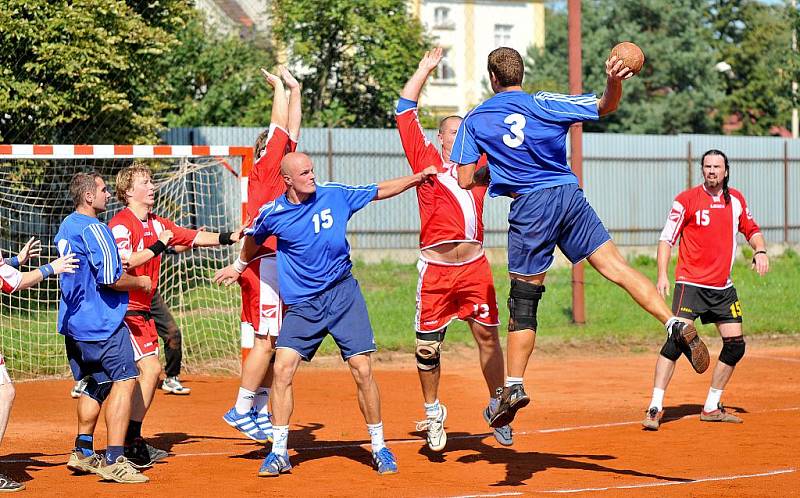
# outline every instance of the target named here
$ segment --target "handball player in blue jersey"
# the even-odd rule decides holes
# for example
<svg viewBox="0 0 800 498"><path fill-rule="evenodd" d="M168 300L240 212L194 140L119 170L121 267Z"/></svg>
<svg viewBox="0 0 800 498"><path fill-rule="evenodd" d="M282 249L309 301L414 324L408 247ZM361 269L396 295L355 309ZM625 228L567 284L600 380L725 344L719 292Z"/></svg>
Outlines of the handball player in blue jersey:
<svg viewBox="0 0 800 498"><path fill-rule="evenodd" d="M566 159L566 135L571 124L596 119L617 110L622 94L622 81L634 75L614 56L605 62L607 81L604 93L599 100L594 94L568 95L540 92L531 95L522 90L524 66L521 55L511 48L501 47L491 52L488 58L489 79L495 95L472 110L461 123L450 156L451 160L459 164L458 177L460 187L468 189L488 181L490 197L508 196L513 198L509 212L508 261L511 286L508 304L510 312L507 349L507 375L504 388L497 390L500 401L489 422L493 428L510 424L518 410L530 402L523 388L522 380L535 343L538 304L545 290L545 276L554 259L556 245L573 264L585 259L605 277L625 289L638 304L665 325L669 341L679 341L687 345L693 367L700 373L708 367L708 352L693 326L680 321L673 315L651 281L627 264L594 210L588 203ZM476 176L476 162L484 152L488 158L489 179L481 171Z"/></svg>
<svg viewBox="0 0 800 498"><path fill-rule="evenodd" d="M277 340L271 401L273 409L273 446L259 470L259 476L276 476L291 469L287 450L288 426L293 407L292 379L302 359L310 362L326 335L330 334L340 349L343 360L347 362L357 386L359 403L370 437L374 464L379 474L392 474L398 472L394 456L385 445L378 387L372 375L370 354L377 349L365 302L358 283L351 274L350 248L346 238L346 225L352 215L372 201L386 199L421 184L437 173L436 166L430 166L413 175L362 186L352 186L334 183L316 184L313 165L307 154L289 153L281 160L281 171L286 187L286 193L262 206L251 228L245 231L246 237L239 259L232 265L218 272L213 280L229 285L236 281L265 239L272 235L276 236L278 271L282 299L288 308Z"/></svg>

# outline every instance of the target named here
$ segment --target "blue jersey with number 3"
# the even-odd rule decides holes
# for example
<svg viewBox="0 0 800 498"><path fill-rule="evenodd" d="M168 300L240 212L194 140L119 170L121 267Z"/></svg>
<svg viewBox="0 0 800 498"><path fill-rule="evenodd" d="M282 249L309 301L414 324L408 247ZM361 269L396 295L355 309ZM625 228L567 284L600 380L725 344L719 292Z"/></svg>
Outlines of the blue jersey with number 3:
<svg viewBox="0 0 800 498"><path fill-rule="evenodd" d="M304 301L322 292L349 274L352 266L349 256L350 247L346 239L346 225L351 216L375 198L378 188L376 184L361 186L352 186L333 183L317 185L316 192L300 204L289 203L285 194L263 206L251 228L246 230L244 234L253 236L257 244L261 245L269 235L277 236L277 256L280 294L283 301L288 305Z"/></svg>
<svg viewBox="0 0 800 498"><path fill-rule="evenodd" d="M489 194L493 197L515 193L522 194L551 187L579 182L567 163L566 150L566 136L570 125L576 122L598 119L597 99L594 94L568 95L541 92L531 95L521 91L505 91L497 94L471 111L461 123L450 157L452 161L461 164L475 163L483 152L487 155L491 176Z"/></svg>

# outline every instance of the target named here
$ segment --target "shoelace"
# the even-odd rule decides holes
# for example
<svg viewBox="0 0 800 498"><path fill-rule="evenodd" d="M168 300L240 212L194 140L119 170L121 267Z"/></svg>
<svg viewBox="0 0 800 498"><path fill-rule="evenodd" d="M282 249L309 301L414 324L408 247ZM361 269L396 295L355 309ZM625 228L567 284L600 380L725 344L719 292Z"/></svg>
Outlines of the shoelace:
<svg viewBox="0 0 800 498"><path fill-rule="evenodd" d="M420 421L416 421L416 430L418 431L429 430L430 426L437 423L442 424L436 419L439 417L430 417Z"/></svg>

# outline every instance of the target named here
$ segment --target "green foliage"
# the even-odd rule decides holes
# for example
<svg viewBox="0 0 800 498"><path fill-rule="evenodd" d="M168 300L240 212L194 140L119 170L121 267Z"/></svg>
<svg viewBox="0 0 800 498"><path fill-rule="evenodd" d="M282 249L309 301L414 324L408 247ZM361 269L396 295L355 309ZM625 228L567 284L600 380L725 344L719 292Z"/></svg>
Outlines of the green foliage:
<svg viewBox="0 0 800 498"><path fill-rule="evenodd" d="M399 92L406 80L414 71L426 45L421 24L409 14L404 0L273 0L272 5L274 37L284 43L291 58L290 62L303 86L304 123L308 126L389 127L394 125L393 108Z"/></svg>
<svg viewBox="0 0 800 498"><path fill-rule="evenodd" d="M722 95L722 82L714 67L718 59L711 48L712 35L704 20L706 0L678 0L670 2L670 8L665 8L663 0L584 0L582 10L582 52L584 91L602 94L605 84L605 62L613 45L623 41L632 41L641 47L646 57L645 67L638 76L625 82L623 99L618 111L596 123L585 123L585 130L633 133L710 133L719 131L719 124L712 112ZM534 69L528 71L525 87L527 91L546 90L568 93L567 50L567 11L562 9L547 11L547 32L545 48L540 51L530 48L526 67Z"/></svg>

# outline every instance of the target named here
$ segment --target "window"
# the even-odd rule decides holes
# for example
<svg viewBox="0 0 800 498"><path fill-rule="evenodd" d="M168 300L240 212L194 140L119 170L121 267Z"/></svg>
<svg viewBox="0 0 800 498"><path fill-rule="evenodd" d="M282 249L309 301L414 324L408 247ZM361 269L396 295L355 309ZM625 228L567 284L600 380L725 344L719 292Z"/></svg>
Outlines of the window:
<svg viewBox="0 0 800 498"><path fill-rule="evenodd" d="M451 49L445 48L443 51L443 56L442 60L436 69L434 79L440 82L452 82L455 78L455 73L453 69L450 61Z"/></svg>
<svg viewBox="0 0 800 498"><path fill-rule="evenodd" d="M494 41L495 47L507 46L511 46L511 33L514 25L502 24L495 24L494 29Z"/></svg>
<svg viewBox="0 0 800 498"><path fill-rule="evenodd" d="M450 18L450 9L446 7L436 7L434 11L434 28L443 29L451 29L455 26L453 22Z"/></svg>

